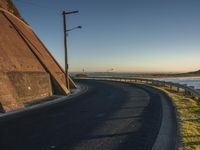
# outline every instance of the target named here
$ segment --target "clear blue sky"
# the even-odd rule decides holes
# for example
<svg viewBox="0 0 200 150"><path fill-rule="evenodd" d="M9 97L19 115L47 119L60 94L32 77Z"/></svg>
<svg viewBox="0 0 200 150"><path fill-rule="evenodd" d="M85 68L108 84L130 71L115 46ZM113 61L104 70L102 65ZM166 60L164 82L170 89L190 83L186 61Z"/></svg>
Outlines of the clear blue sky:
<svg viewBox="0 0 200 150"><path fill-rule="evenodd" d="M69 45L69 62L71 71L82 71L83 67L87 71L105 71L111 68L119 72L180 72L191 71L200 69L200 0L13 0L19 9L23 17L31 26L51 52L62 65L64 65L63 44L63 23L61 14L63 10L79 10L80 13L69 17L68 24L69 28L82 25L83 29L79 30L75 30L69 33L68 41Z"/></svg>

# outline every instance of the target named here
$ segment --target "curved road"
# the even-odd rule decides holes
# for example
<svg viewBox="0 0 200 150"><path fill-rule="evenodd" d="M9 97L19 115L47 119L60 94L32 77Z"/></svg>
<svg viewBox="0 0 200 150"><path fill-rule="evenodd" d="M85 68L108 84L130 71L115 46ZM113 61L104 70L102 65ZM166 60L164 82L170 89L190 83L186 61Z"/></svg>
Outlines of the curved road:
<svg viewBox="0 0 200 150"><path fill-rule="evenodd" d="M143 86L139 86L127 84L102 81L83 80L79 82L88 86L88 91L76 97L74 97L66 101L44 107L13 115L5 119L0 119L0 150L49 150L53 149L60 150L128 150L147 150L152 149L153 143L154 143L160 128L162 117L161 93L154 89L148 88Z"/></svg>

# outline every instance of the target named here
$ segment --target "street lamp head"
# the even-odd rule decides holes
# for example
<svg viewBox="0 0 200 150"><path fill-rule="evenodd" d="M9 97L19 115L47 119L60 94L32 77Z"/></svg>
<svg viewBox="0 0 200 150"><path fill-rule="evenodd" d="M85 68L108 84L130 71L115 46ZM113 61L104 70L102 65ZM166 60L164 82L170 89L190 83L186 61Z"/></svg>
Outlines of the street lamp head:
<svg viewBox="0 0 200 150"><path fill-rule="evenodd" d="M67 32L77 29L81 29L82 27L83 26L79 26L72 28L65 31Z"/></svg>

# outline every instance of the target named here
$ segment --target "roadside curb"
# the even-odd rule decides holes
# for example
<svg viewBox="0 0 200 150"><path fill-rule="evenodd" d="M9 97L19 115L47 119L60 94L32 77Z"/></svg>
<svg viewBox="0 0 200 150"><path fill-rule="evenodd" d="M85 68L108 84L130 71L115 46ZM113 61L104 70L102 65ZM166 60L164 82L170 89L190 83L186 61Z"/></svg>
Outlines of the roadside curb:
<svg viewBox="0 0 200 150"><path fill-rule="evenodd" d="M66 101L70 101L70 99L77 97L83 94L88 91L88 87L84 85L80 84L79 84L77 89L73 92L75 93L65 96L61 96L63 97L56 98L50 101L42 102L37 104L22 108L12 111L0 114L0 120L2 119L6 119L8 117L12 117L14 115L21 114L19 113L27 112L35 110L39 108L41 108L54 105L55 104L56 104Z"/></svg>
<svg viewBox="0 0 200 150"><path fill-rule="evenodd" d="M178 113L176 107L173 102L171 97L166 93L158 88L143 84L139 84L137 83L134 85L143 85L143 86L154 90L158 92L158 93L161 98L161 104L162 110L160 126L157 136L154 143L152 147L152 150L176 150L179 148L180 144L179 124L178 119L179 121Z"/></svg>
<svg viewBox="0 0 200 150"><path fill-rule="evenodd" d="M162 119L160 129L154 144L152 148L152 150L174 150L178 149L179 143L179 141L178 116L176 108L170 97L164 92L158 89L161 93L162 100L161 105L162 103L162 111L163 109L162 115ZM174 129L175 130L171 133L174 135L170 135L168 131L172 130L173 127ZM175 126L175 127L172 126L176 125ZM165 97L167 98L164 98ZM170 120L172 121L169 121Z"/></svg>

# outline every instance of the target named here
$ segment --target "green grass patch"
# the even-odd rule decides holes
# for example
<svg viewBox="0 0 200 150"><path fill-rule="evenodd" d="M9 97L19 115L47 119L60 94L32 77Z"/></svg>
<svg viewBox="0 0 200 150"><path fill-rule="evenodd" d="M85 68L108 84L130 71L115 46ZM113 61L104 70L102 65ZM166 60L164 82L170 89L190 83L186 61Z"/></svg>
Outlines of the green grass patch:
<svg viewBox="0 0 200 150"><path fill-rule="evenodd" d="M169 95L169 97L171 97L177 109L178 114L179 118L180 129L181 139L181 145L180 149L185 150L200 150L200 104L198 101L191 98L187 97L182 93L176 93L171 91L166 87L160 86L162 87L153 86L163 91Z"/></svg>

